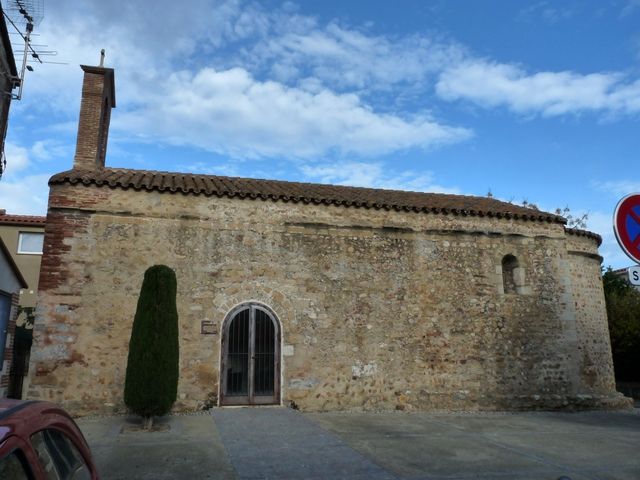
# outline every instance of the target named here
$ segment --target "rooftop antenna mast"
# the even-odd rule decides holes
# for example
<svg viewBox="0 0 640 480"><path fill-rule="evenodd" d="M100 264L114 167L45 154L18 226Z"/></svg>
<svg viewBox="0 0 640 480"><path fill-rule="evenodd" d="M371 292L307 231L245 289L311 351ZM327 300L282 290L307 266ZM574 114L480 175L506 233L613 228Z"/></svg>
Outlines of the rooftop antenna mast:
<svg viewBox="0 0 640 480"><path fill-rule="evenodd" d="M31 40L33 33L34 26L38 25L44 17L44 0L12 0L7 3L4 13L8 23L15 29L15 33L19 36L24 43L22 50L22 58L21 67L15 80L15 84L19 87L18 93L12 95L15 100L21 100L22 96L26 71L33 71L33 67L29 63L29 57L40 63L55 63L53 62L43 62L40 56L47 55L57 55L56 51L38 51L34 50ZM19 51L15 47L14 52Z"/></svg>

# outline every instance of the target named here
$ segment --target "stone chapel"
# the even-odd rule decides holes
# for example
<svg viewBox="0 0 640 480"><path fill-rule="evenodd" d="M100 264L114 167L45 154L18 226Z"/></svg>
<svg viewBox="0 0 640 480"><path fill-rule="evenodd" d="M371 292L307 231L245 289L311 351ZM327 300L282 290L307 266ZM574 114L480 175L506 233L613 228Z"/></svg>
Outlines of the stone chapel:
<svg viewBox="0 0 640 480"><path fill-rule="evenodd" d="M74 168L51 177L39 294L27 398L55 401L76 414L121 412L128 347L136 305L145 270L154 264L166 264L176 272L178 284L177 304L180 322L180 373L177 412L222 405L294 404L302 410L496 410L622 407L628 402L615 388L598 250L601 239L595 233L567 228L565 218L489 198L115 168L104 165L111 109L116 106L113 69L83 65L84 79Z"/></svg>

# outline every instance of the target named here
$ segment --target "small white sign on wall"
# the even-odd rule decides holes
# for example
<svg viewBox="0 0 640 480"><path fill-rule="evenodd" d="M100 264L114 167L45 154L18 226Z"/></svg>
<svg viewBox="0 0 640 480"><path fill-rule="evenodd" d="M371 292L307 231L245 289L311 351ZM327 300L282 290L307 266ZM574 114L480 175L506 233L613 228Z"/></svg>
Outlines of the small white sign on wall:
<svg viewBox="0 0 640 480"><path fill-rule="evenodd" d="M640 266L635 266L633 267L629 267L628 271L629 279L630 283L635 286L640 286Z"/></svg>

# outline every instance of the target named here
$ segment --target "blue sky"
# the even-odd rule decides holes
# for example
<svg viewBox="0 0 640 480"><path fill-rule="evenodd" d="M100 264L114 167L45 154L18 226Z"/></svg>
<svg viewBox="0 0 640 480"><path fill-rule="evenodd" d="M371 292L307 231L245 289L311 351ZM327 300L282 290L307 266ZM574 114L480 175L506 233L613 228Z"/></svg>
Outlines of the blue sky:
<svg viewBox="0 0 640 480"><path fill-rule="evenodd" d="M556 1L477 0L257 1L228 0L148 1L60 0L46 3L45 19L36 27L36 42L58 51L56 59L69 65L35 65L25 80L24 99L12 103L6 150L8 169L0 184L0 206L13 213L45 214L48 176L72 167L82 76L79 64L97 64L101 47L107 49L106 65L115 68L117 107L113 112L107 166L229 175L476 195L491 193L497 198L518 203L531 202L548 211L568 206L574 214L589 213L588 228L602 235L605 264L620 268L631 263L614 241L611 216L619 198L640 188L640 0Z"/></svg>

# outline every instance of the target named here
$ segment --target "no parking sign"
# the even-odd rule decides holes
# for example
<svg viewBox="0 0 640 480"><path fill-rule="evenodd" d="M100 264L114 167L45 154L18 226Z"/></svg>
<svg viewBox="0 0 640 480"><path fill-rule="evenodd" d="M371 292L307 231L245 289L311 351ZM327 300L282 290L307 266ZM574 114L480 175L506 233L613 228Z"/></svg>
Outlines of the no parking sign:
<svg viewBox="0 0 640 480"><path fill-rule="evenodd" d="M615 210L614 217L614 230L617 240L621 247L631 259L640 264L640 193L634 193L623 198L618 204Z"/></svg>

